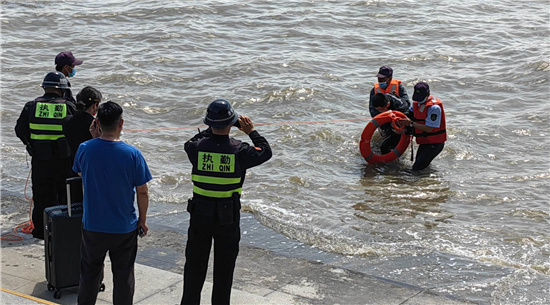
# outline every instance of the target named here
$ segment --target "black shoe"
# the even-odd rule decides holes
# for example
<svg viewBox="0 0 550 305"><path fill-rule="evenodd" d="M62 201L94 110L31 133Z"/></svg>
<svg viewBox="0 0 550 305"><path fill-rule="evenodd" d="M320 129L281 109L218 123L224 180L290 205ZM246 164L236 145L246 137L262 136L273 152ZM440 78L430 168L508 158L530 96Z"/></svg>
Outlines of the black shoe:
<svg viewBox="0 0 550 305"><path fill-rule="evenodd" d="M32 233L33 237L39 239L44 240L44 232L42 231L40 231L35 228L36 229L33 229Z"/></svg>

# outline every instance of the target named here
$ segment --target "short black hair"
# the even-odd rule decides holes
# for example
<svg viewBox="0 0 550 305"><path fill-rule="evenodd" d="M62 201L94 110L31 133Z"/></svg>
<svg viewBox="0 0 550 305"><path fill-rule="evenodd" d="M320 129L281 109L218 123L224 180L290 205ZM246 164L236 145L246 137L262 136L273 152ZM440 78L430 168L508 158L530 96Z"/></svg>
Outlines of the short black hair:
<svg viewBox="0 0 550 305"><path fill-rule="evenodd" d="M377 108L378 107L386 107L389 101L388 97L384 94L380 93L376 93L373 97L372 101L373 107Z"/></svg>
<svg viewBox="0 0 550 305"><path fill-rule="evenodd" d="M102 101L102 96L101 92L93 87L89 86L82 88L82 90L76 95L77 107L78 111L85 111L93 105Z"/></svg>
<svg viewBox="0 0 550 305"><path fill-rule="evenodd" d="M110 131L114 130L118 125L122 117L123 110L121 106L116 103L111 101L107 101L99 106L97 117L103 130Z"/></svg>

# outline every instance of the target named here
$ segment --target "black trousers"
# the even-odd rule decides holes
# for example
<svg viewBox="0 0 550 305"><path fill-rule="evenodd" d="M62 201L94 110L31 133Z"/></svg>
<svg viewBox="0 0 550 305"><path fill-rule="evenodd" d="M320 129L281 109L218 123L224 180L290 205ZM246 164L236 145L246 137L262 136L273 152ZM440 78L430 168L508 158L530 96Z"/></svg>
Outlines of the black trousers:
<svg viewBox="0 0 550 305"><path fill-rule="evenodd" d="M135 286L134 267L137 251L137 231L133 231L125 234L118 234L94 232L83 229L82 234L81 253L80 280L78 292L78 305L92 305L96 303L100 285L103 278L103 266L107 251L111 260L113 279L113 305L129 305L133 304L133 299Z"/></svg>
<svg viewBox="0 0 550 305"><path fill-rule="evenodd" d="M439 143L435 144L420 144L418 148L415 161L413 165L413 170L421 170L429 166L432 160L442 151L444 147L444 143Z"/></svg>
<svg viewBox="0 0 550 305"><path fill-rule="evenodd" d="M71 176L71 161L69 158L61 159L37 160L37 158L32 158L31 162L32 166L32 172L31 176L33 196L33 204L32 219L34 226L32 234L35 238L44 239L44 230L43 213L45 208L66 203L66 184L65 179Z"/></svg>
<svg viewBox="0 0 550 305"><path fill-rule="evenodd" d="M240 235L240 226L238 220L232 224L228 225L210 224L206 224L195 220L192 213L191 217L186 248L186 261L184 269L184 279L183 296L181 301L181 305L200 304L201 291L206 277L209 258L212 242L214 239L214 253L213 288L211 302L214 305L225 304L230 304L230 297L235 265L239 249Z"/></svg>
<svg viewBox="0 0 550 305"><path fill-rule="evenodd" d="M384 132L389 133L389 135L382 143L380 148L381 150L381 155L386 154L390 152L391 150L397 146L401 138L401 134L397 134L390 129Z"/></svg>

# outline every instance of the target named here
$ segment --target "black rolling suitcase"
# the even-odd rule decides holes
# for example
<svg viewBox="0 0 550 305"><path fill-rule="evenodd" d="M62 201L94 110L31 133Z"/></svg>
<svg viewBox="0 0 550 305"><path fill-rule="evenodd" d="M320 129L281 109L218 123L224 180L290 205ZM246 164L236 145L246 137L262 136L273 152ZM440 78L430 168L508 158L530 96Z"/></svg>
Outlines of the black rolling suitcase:
<svg viewBox="0 0 550 305"><path fill-rule="evenodd" d="M67 178L67 205L60 205L47 208L44 210L45 238L45 264L46 276L49 291L55 291L53 297L58 300L61 296L61 289L78 286L80 274L80 250L82 227L82 216L83 212L82 201L82 181L80 177ZM104 291L104 284L101 286Z"/></svg>

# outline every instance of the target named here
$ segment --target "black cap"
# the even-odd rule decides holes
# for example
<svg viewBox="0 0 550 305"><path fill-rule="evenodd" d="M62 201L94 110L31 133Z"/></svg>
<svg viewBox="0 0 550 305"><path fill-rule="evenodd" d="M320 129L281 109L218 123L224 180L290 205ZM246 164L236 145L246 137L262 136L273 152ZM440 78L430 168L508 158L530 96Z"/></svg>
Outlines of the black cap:
<svg viewBox="0 0 550 305"><path fill-rule="evenodd" d="M418 82L414 87L413 101L423 101L430 93L429 85L425 82Z"/></svg>
<svg viewBox="0 0 550 305"><path fill-rule="evenodd" d="M56 66L60 66L61 67L67 65L71 66L74 65L80 65L84 62L80 59L76 59L72 53L73 52L67 51L65 52L61 52L56 56L55 61Z"/></svg>
<svg viewBox="0 0 550 305"><path fill-rule="evenodd" d="M381 66L378 73L376 76L379 78L381 78L392 77L393 73L393 71L391 67L387 66Z"/></svg>

